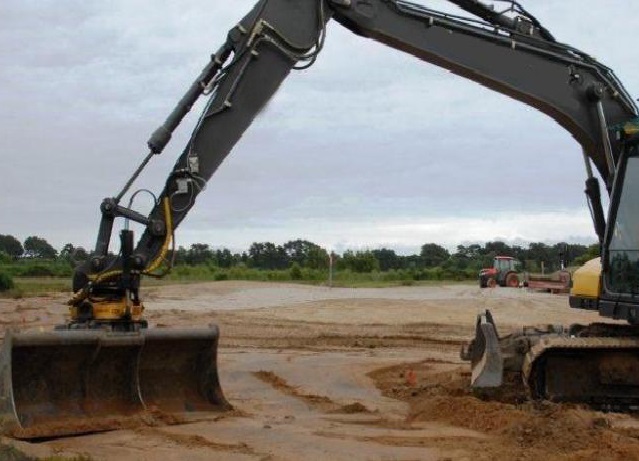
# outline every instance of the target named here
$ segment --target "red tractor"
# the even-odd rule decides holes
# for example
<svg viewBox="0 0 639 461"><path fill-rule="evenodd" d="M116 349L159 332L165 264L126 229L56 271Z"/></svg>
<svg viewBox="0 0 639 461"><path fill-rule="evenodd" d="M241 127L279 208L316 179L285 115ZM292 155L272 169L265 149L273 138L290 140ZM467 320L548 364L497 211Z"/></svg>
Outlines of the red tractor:
<svg viewBox="0 0 639 461"><path fill-rule="evenodd" d="M508 256L496 256L493 261L493 267L482 269L479 273L479 284L480 288L484 288L488 287L492 288L498 285L505 287L511 287L515 288L519 287L520 282L519 271L520 261Z"/></svg>

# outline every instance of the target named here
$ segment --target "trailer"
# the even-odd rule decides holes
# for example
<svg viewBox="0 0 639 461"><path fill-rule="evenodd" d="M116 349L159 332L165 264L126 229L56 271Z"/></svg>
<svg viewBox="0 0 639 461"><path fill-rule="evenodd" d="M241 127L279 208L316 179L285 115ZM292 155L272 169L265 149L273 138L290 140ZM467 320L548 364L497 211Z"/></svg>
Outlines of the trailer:
<svg viewBox="0 0 639 461"><path fill-rule="evenodd" d="M548 275L529 273L525 273L524 278L524 285L530 290L546 291L554 294L569 293L572 283L572 277L570 272L566 270L560 270Z"/></svg>

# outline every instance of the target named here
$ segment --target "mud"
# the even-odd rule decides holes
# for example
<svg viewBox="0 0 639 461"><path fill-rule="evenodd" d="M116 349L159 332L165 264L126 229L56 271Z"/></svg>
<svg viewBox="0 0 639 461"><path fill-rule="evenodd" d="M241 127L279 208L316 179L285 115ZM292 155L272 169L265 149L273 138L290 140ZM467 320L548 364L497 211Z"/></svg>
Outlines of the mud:
<svg viewBox="0 0 639 461"><path fill-rule="evenodd" d="M458 359L459 346L473 335L475 315L486 308L491 309L501 332L525 324L588 323L601 320L596 314L569 309L566 296L507 289L482 290L470 285L376 289L334 289L296 285L237 282L212 283L155 287L146 293L147 317L154 328L220 325L219 373L225 395L236 410L184 419L153 412L118 421L118 431L99 432L104 421L91 421L97 433L27 443L4 439L32 456L61 455L85 455L97 460L206 460L210 459L239 460L515 460L639 460L639 419L634 415L595 412L583 407L526 401L513 385L505 394L471 393L467 366ZM64 294L26 300L0 300L0 332L10 328L46 330L65 320Z"/></svg>

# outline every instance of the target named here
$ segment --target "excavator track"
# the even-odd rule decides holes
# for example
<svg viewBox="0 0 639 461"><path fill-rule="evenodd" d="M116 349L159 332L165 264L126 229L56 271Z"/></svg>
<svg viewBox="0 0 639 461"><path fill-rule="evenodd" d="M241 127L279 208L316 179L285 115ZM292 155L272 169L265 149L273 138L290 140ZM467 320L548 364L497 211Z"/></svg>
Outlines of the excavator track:
<svg viewBox="0 0 639 461"><path fill-rule="evenodd" d="M524 359L522 377L528 388L532 398L561 402L571 402L584 403L596 409L616 411L629 411L639 409L639 338L591 337L553 337L542 339L529 350Z"/></svg>

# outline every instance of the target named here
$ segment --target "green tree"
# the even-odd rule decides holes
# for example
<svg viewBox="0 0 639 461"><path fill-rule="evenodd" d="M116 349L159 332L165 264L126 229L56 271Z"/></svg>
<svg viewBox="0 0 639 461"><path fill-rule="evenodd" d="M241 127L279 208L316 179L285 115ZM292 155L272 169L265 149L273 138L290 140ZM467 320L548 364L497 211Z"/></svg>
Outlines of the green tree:
<svg viewBox="0 0 639 461"><path fill-rule="evenodd" d="M443 262L447 260L450 256L449 252L446 249L439 245L434 243L428 243L421 246L420 257L420 261L423 267L428 267L426 268L441 266Z"/></svg>
<svg viewBox="0 0 639 461"><path fill-rule="evenodd" d="M586 252L581 255L577 257L573 260L573 264L580 266L584 264L588 261L592 259L596 258L600 256L600 245L597 243L591 245L587 247Z"/></svg>
<svg viewBox="0 0 639 461"><path fill-rule="evenodd" d="M392 269L400 269L402 264L401 259L395 252L394 250L385 248L381 248L372 251L373 256L377 259L379 266L380 271L388 271Z"/></svg>
<svg viewBox="0 0 639 461"><path fill-rule="evenodd" d="M283 269L287 268L289 265L289 259L284 248L280 245L276 245L270 242L254 242L249 249L248 255L249 257L249 265L254 268L270 270Z"/></svg>
<svg viewBox="0 0 639 461"><path fill-rule="evenodd" d="M66 243L62 248L59 253L59 257L62 259L66 260L70 260L75 250L75 246L70 243Z"/></svg>
<svg viewBox="0 0 639 461"><path fill-rule="evenodd" d="M482 256L485 252L485 251L480 244L471 244L467 246L461 245L457 246L457 254L465 257L471 259L476 259Z"/></svg>
<svg viewBox="0 0 639 461"><path fill-rule="evenodd" d="M338 268L345 269L349 269L355 272L362 273L368 273L379 269L379 263L371 251L360 251L354 252L348 249L338 261Z"/></svg>
<svg viewBox="0 0 639 461"><path fill-rule="evenodd" d="M0 271L0 292L2 292L7 291L15 287L13 280L10 275L4 272Z"/></svg>
<svg viewBox="0 0 639 461"><path fill-rule="evenodd" d="M24 252L23 246L18 239L11 235L0 235L0 250L15 259L16 259L22 256Z"/></svg>
<svg viewBox="0 0 639 461"><path fill-rule="evenodd" d="M60 251L58 257L63 260L68 262L74 265L82 261L87 260L89 256L85 249L81 247L76 247L70 243L66 243Z"/></svg>
<svg viewBox="0 0 639 461"><path fill-rule="evenodd" d="M308 249L308 253L306 257L305 263L305 267L311 269L327 269L329 262L329 256L328 252L324 249L318 246L315 246Z"/></svg>
<svg viewBox="0 0 639 461"><path fill-rule="evenodd" d="M214 259L214 254L212 250L208 244L200 243L195 243L191 245L191 246L186 255L186 260L187 264L192 265L200 265L205 264L210 261Z"/></svg>
<svg viewBox="0 0 639 461"><path fill-rule="evenodd" d="M534 242L529 244L529 248L525 253L526 255L525 260L534 260L537 266L542 267L542 263L546 271L551 271L559 268L559 255L553 248L541 242Z"/></svg>
<svg viewBox="0 0 639 461"><path fill-rule="evenodd" d="M36 236L30 236L25 240L24 244L25 256L32 258L55 259L57 255L57 251L44 239Z"/></svg>
<svg viewBox="0 0 639 461"><path fill-rule="evenodd" d="M456 269L461 270L466 269L469 265L470 258L463 254L458 252L450 256L451 257L442 264L445 269Z"/></svg>
<svg viewBox="0 0 639 461"><path fill-rule="evenodd" d="M301 267L316 268L323 268L327 266L328 252L316 244L306 240L298 239L292 241L286 242L283 247L290 262L296 263Z"/></svg>
<svg viewBox="0 0 639 461"><path fill-rule="evenodd" d="M515 255L512 247L504 242L500 241L492 241L485 244L485 253L487 253L494 257L495 256L509 256L514 257Z"/></svg>
<svg viewBox="0 0 639 461"><path fill-rule="evenodd" d="M218 266L222 268L229 268L233 266L235 261L234 262L234 257L232 253L227 249L218 250L215 251L215 259Z"/></svg>
<svg viewBox="0 0 639 461"><path fill-rule="evenodd" d="M3 251L0 251L0 265L10 264L13 260L13 258Z"/></svg>
<svg viewBox="0 0 639 461"><path fill-rule="evenodd" d="M188 250L183 247L184 246L179 246L174 252L171 257L176 265L185 265L189 263L187 261L188 257Z"/></svg>
<svg viewBox="0 0 639 461"><path fill-rule="evenodd" d="M301 269L298 263L294 261L290 269L290 276L292 280L300 280L304 277L303 276Z"/></svg>

